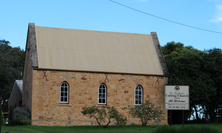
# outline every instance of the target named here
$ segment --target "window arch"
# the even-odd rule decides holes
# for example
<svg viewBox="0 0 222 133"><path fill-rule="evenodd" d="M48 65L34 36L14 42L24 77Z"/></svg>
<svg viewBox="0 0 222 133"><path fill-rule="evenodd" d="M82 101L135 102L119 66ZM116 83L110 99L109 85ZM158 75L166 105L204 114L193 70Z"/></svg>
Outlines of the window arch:
<svg viewBox="0 0 222 133"><path fill-rule="evenodd" d="M60 103L68 103L69 101L69 96L68 98L69 94L69 84L65 81L61 83L60 88Z"/></svg>
<svg viewBox="0 0 222 133"><path fill-rule="evenodd" d="M107 88L105 84L103 82L101 85L100 83L98 94L98 104L106 104L106 98Z"/></svg>
<svg viewBox="0 0 222 133"><path fill-rule="evenodd" d="M143 89L141 85L138 85L135 89L135 105L141 105L143 102Z"/></svg>

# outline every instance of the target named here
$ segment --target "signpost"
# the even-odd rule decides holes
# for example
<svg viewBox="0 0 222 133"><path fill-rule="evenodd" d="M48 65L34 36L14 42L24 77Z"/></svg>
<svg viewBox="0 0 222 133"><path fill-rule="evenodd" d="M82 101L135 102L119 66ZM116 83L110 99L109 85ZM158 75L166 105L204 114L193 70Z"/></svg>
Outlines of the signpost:
<svg viewBox="0 0 222 133"><path fill-rule="evenodd" d="M165 88L165 108L166 110L170 110L170 127L172 124L172 110L183 110L183 117L182 115L183 122L183 126L184 124L184 110L190 110L189 101L190 101L189 86L177 85L166 85Z"/></svg>

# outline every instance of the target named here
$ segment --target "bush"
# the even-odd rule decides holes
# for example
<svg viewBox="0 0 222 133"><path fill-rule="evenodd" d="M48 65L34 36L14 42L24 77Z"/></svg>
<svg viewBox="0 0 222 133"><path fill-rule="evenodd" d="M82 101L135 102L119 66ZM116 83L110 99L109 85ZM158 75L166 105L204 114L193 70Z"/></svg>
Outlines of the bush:
<svg viewBox="0 0 222 133"><path fill-rule="evenodd" d="M18 107L14 109L12 113L12 122L13 124L22 125L27 125L31 124L31 114L28 108L26 107Z"/></svg>
<svg viewBox="0 0 222 133"><path fill-rule="evenodd" d="M16 107L16 105L15 105L9 108L9 115L8 118L9 116L9 121L12 122L12 113L13 111Z"/></svg>
<svg viewBox="0 0 222 133"><path fill-rule="evenodd" d="M127 122L127 117L124 117L124 115L119 113L118 113L115 118L116 121L118 126L125 126Z"/></svg>
<svg viewBox="0 0 222 133"><path fill-rule="evenodd" d="M84 110L80 112L84 115L89 115L90 118L94 117L101 128L102 126L101 122L105 122L108 123L104 126L103 127L105 128L110 124L111 120L111 119L116 120L117 124L117 125L121 126L126 124L127 118L125 117L121 114L112 106L113 107L107 106L94 106L90 107L85 107L81 109Z"/></svg>
<svg viewBox="0 0 222 133"><path fill-rule="evenodd" d="M157 125L158 125L161 120L162 114L164 114L160 107L157 107L152 103L147 100L146 102L139 106L132 107L128 106L130 107L129 110L132 116L136 118L140 118L142 123L142 126L146 126L148 122L148 121L153 119L154 120L154 124Z"/></svg>
<svg viewBox="0 0 222 133"><path fill-rule="evenodd" d="M4 115L2 111L1 112L1 116L2 114L1 119L1 126L4 125L5 121L4 120Z"/></svg>
<svg viewBox="0 0 222 133"><path fill-rule="evenodd" d="M26 118L24 119L20 122L24 125L30 125L31 123L31 118Z"/></svg>
<svg viewBox="0 0 222 133"><path fill-rule="evenodd" d="M161 126L153 133L218 133L220 132L212 128L207 127L203 126L205 127L190 126L183 127L179 127L175 128L177 127L172 127L165 125L166 126Z"/></svg>
<svg viewBox="0 0 222 133"><path fill-rule="evenodd" d="M120 113L112 106L112 107L107 106L105 107L108 112L108 114L109 116L107 117L112 118L118 123L115 125L122 126L126 125L127 121L127 117L124 117L124 115Z"/></svg>

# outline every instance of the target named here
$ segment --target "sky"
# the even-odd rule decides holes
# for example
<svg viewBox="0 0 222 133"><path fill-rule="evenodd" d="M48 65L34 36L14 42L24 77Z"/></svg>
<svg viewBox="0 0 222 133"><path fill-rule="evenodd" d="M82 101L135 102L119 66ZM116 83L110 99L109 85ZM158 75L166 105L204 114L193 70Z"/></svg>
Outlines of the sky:
<svg viewBox="0 0 222 133"><path fill-rule="evenodd" d="M202 51L214 48L218 48L222 49L222 0L0 0L0 40L5 40L9 41L12 47L20 47L21 49L25 49L27 36L28 24L33 22L37 26L63 28L78 29L102 31L121 32L134 33L149 34L152 32L157 32L161 47L172 41L182 43L186 46L191 46Z"/></svg>

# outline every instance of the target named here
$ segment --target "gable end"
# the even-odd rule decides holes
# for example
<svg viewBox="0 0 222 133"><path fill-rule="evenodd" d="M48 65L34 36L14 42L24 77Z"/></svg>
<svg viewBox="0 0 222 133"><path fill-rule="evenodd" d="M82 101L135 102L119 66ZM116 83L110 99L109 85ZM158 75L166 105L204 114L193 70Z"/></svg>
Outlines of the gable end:
<svg viewBox="0 0 222 133"><path fill-rule="evenodd" d="M169 75L169 73L166 62L165 61L164 55L163 55L160 44L158 39L157 34L156 32L151 32L152 39L156 50L158 55L161 66L163 71L164 75Z"/></svg>
<svg viewBox="0 0 222 133"><path fill-rule="evenodd" d="M28 39L29 47L26 49L29 50L32 64L32 67L38 67L38 58L37 53L36 40L35 25L34 23L29 23L28 30Z"/></svg>

